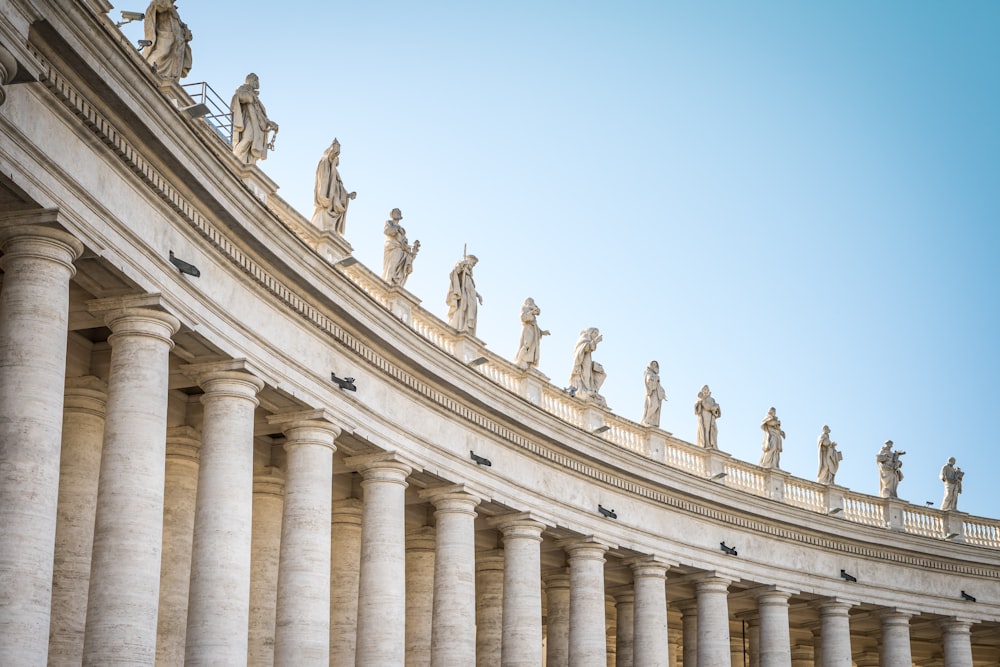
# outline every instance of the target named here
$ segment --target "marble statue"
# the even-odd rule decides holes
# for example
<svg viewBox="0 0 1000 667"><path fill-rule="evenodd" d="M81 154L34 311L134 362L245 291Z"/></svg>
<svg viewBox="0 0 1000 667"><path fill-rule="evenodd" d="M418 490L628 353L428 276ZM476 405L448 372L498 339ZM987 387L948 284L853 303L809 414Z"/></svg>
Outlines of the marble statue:
<svg viewBox="0 0 1000 667"><path fill-rule="evenodd" d="M324 231L331 230L344 237L346 229L346 215L349 203L356 198L356 192L347 192L338 171L341 146L336 137L324 153L318 164L315 177L314 200L315 210L312 220L313 225ZM389 234L387 221L386 236ZM388 238L386 249L388 253Z"/></svg>
<svg viewBox="0 0 1000 667"><path fill-rule="evenodd" d="M954 466L956 459L952 456L943 467L940 472L940 478L944 485L944 495L940 509L948 511L957 510L957 496L962 493L962 481L964 477L964 472L959 468Z"/></svg>
<svg viewBox="0 0 1000 667"><path fill-rule="evenodd" d="M821 434L818 439L817 443L819 462L817 477L817 481L822 484L834 484L835 476L843 457L841 452L837 448L837 443L830 440L830 426L823 425Z"/></svg>
<svg viewBox="0 0 1000 667"><path fill-rule="evenodd" d="M781 424L776 415L776 409L771 406L761 423L761 428L764 432L762 447L762 454L759 465L767 469L780 469L780 456L785 433L781 428Z"/></svg>
<svg viewBox="0 0 1000 667"><path fill-rule="evenodd" d="M413 261L420 250L420 241L414 241L412 246L406 239L406 231L399 222L403 217L403 212L395 207L389 214L389 219L385 221L385 249L382 254L382 279L391 285L401 287L406 284L406 280L413 271Z"/></svg>
<svg viewBox="0 0 1000 667"><path fill-rule="evenodd" d="M716 420L721 417L721 407L711 395L710 388L706 384L697 395L697 400L694 406L694 412L698 418L697 437L696 441L698 446L708 449L718 449L717 429Z"/></svg>
<svg viewBox="0 0 1000 667"><path fill-rule="evenodd" d="M592 353L603 339L597 327L592 327L582 331L574 350L573 368L570 379L570 385L576 388L576 397L586 400L592 400L601 405L606 405L605 399L598 393L607 376L602 365L592 360Z"/></svg>
<svg viewBox="0 0 1000 667"><path fill-rule="evenodd" d="M540 309L535 303L534 299L529 297L525 301L521 308L522 331L518 349L515 355L515 362L520 369L537 368L540 356L540 338L551 334L548 330L542 330L537 323L537 318L540 314Z"/></svg>
<svg viewBox="0 0 1000 667"><path fill-rule="evenodd" d="M273 151L279 125L269 119L264 106L259 99L259 80L256 74L250 72L247 76L244 84L238 87L231 101L231 108L233 121L232 134L232 143L233 153L245 164L250 165L266 158L268 149Z"/></svg>
<svg viewBox="0 0 1000 667"><path fill-rule="evenodd" d="M661 404L665 397L665 391L660 383L658 360L650 362L644 373L645 399L641 423L646 426L659 427L660 423Z"/></svg>
<svg viewBox="0 0 1000 667"><path fill-rule="evenodd" d="M144 18L144 39L152 43L143 50L143 57L152 67L155 73L161 78L175 82L187 76L192 66L192 52L189 44L193 36L186 24L181 21L173 0L152 0L145 11Z"/></svg>
<svg viewBox="0 0 1000 667"><path fill-rule="evenodd" d="M474 336L476 332L478 305L483 303L483 297L476 291L473 275L473 269L478 262L478 258L473 255L466 255L463 259L457 262L450 275L450 282L446 302L449 306L448 321L453 328L460 332L465 332Z"/></svg>
<svg viewBox="0 0 1000 667"><path fill-rule="evenodd" d="M892 449L893 444L892 440L887 440L878 453L876 459L879 470L880 480L879 496L885 498L897 498L898 483L904 478L901 470L902 464L900 457L907 452Z"/></svg>

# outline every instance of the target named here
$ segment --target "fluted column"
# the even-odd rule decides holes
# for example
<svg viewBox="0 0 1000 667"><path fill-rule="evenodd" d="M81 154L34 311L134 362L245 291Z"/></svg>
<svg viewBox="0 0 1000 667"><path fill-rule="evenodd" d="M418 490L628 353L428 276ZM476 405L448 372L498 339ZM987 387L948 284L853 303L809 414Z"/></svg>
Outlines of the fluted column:
<svg viewBox="0 0 1000 667"><path fill-rule="evenodd" d="M944 658L944 667L973 667L970 630L973 620L953 618L941 622L942 641Z"/></svg>
<svg viewBox="0 0 1000 667"><path fill-rule="evenodd" d="M478 554L476 566L477 571L476 580L476 667L500 667L503 636L504 553L501 549Z"/></svg>
<svg viewBox="0 0 1000 667"><path fill-rule="evenodd" d="M635 599L634 612L634 667L667 667L668 650L666 584L666 573L669 568L669 564L650 558L641 558L630 563L633 574Z"/></svg>
<svg viewBox="0 0 1000 667"><path fill-rule="evenodd" d="M434 599L436 532L433 527L426 526L406 532L406 600L405 605L406 623L405 642L406 658L405 667L427 667L431 665Z"/></svg>
<svg viewBox="0 0 1000 667"><path fill-rule="evenodd" d="M634 645L635 635L635 596L633 587L629 585L610 591L615 601L616 621L615 654L616 658L615 667L632 667L635 663Z"/></svg>
<svg viewBox="0 0 1000 667"><path fill-rule="evenodd" d="M820 614L820 624L822 636L821 645L822 667L852 667L852 656L850 636L849 610L853 603L836 599L827 599L817 604Z"/></svg>
<svg viewBox="0 0 1000 667"><path fill-rule="evenodd" d="M274 660L274 652L281 529L284 499L285 477L283 470L273 466L256 468L253 479L252 522L250 581L250 601L248 631L248 667L272 667Z"/></svg>
<svg viewBox="0 0 1000 667"><path fill-rule="evenodd" d="M382 667L405 664L405 592L400 584L405 578L405 547L404 494L412 468L390 453L347 459L347 465L358 470L363 478L362 554L360 572L358 614L358 635L356 667Z"/></svg>
<svg viewBox="0 0 1000 667"><path fill-rule="evenodd" d="M607 648L605 623L604 556L609 547L590 538L584 538L563 542L570 570L570 604L569 663L574 667L603 667L606 663Z"/></svg>
<svg viewBox="0 0 1000 667"><path fill-rule="evenodd" d="M697 651L698 645L698 614L697 599L687 599L676 604L681 611L682 633L682 667L698 667Z"/></svg>
<svg viewBox="0 0 1000 667"><path fill-rule="evenodd" d="M0 292L0 536L0 665L45 665L49 638L53 562L59 492L59 470L66 362L70 278L76 273L73 263L83 250L83 245L67 232L27 224L0 228L0 268L4 270L3 288Z"/></svg>
<svg viewBox="0 0 1000 667"><path fill-rule="evenodd" d="M532 667L542 664L542 624L540 546L545 525L534 519L527 512L514 515L500 517L490 522L499 529L503 537L504 555L502 656L502 667Z"/></svg>
<svg viewBox="0 0 1000 667"><path fill-rule="evenodd" d="M569 667L569 657L570 576L564 568L546 573L543 579L545 585L546 605L546 667Z"/></svg>
<svg viewBox="0 0 1000 667"><path fill-rule="evenodd" d="M269 423L281 425L286 438L286 477L281 536L275 638L275 667L329 667L332 482L334 441L341 431L323 410L271 416Z"/></svg>
<svg viewBox="0 0 1000 667"><path fill-rule="evenodd" d="M163 531L158 619L157 626L156 663L163 666L184 665L188 602L199 461L200 435L193 427L184 426L168 429L166 437L166 450Z"/></svg>
<svg viewBox="0 0 1000 667"><path fill-rule="evenodd" d="M883 612L881 616L882 639L881 658L881 667L912 667L912 661L909 624L913 612L897 609L888 609Z"/></svg>
<svg viewBox="0 0 1000 667"><path fill-rule="evenodd" d="M84 649L84 665L99 667L115 663L152 664L155 660L164 499L166 428L168 401L168 359L173 343L170 337L179 329L179 321L167 313L144 308L124 308L105 315L112 333L108 340L112 347L108 383L109 390L98 495Z"/></svg>
<svg viewBox="0 0 1000 667"><path fill-rule="evenodd" d="M421 492L420 496L430 501L435 506L436 536L431 663L433 667L447 667L451 665L474 665L476 658L475 626L469 622L475 617L475 510L481 499L466 491L461 484L447 487L430 489Z"/></svg>
<svg viewBox="0 0 1000 667"><path fill-rule="evenodd" d="M254 412L258 403L256 395L265 386L262 381L249 373L238 370L239 361L222 364L187 368L205 392L201 399L204 409L201 457L193 546L186 649L186 667L231 665L235 667L246 665L249 640L252 522L253 518L253 450Z"/></svg>
<svg viewBox="0 0 1000 667"><path fill-rule="evenodd" d="M360 564L362 503L357 499L349 498L333 502L331 527L330 642L330 667L355 664L359 570Z"/></svg>
<svg viewBox="0 0 1000 667"><path fill-rule="evenodd" d="M698 667L728 667L731 663L728 600L728 590L731 580L710 574L696 583L698 624L697 637Z"/></svg>
<svg viewBox="0 0 1000 667"><path fill-rule="evenodd" d="M760 667L791 667L791 650L788 609L791 592L782 590L773 589L757 593L757 600L760 623Z"/></svg>
<svg viewBox="0 0 1000 667"><path fill-rule="evenodd" d="M105 383L92 375L67 379L66 384L59 481L58 517L56 526L48 664L52 667L81 664L82 660L93 536L107 396Z"/></svg>

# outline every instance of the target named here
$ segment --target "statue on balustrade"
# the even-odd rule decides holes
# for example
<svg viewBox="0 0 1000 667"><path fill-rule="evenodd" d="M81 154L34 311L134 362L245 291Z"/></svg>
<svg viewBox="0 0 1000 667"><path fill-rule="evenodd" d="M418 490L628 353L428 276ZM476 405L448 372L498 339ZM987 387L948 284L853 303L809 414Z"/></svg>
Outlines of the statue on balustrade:
<svg viewBox="0 0 1000 667"><path fill-rule="evenodd" d="M944 485L944 495L940 509L948 511L953 510L957 510L957 497L962 491L962 481L964 477L964 473L960 468L955 467L956 459L952 456L942 468L940 474L940 478Z"/></svg>
<svg viewBox="0 0 1000 667"><path fill-rule="evenodd" d="M142 55L160 78L175 82L187 76L192 66L192 52L189 44L193 36L187 25L181 21L173 0L152 0L144 13L144 39L151 43L144 48Z"/></svg>
<svg viewBox="0 0 1000 667"><path fill-rule="evenodd" d="M540 338L551 334L548 330L542 330L537 323L537 318L540 314L540 309L535 303L534 299L529 297L525 301L521 309L520 316L522 323L522 331L518 349L515 356L515 362L520 369L537 368L540 356Z"/></svg>
<svg viewBox="0 0 1000 667"><path fill-rule="evenodd" d="M346 230L346 215L349 203L356 198L357 192L348 192L344 186L338 171L341 146L336 137L332 144L327 148L318 164L315 177L314 198L315 211L311 221L314 226L325 231L331 230L343 237Z"/></svg>
<svg viewBox="0 0 1000 667"><path fill-rule="evenodd" d="M644 373L645 393L645 399L641 423L646 426L659 427L662 402L665 398L665 391L660 382L658 360L650 362Z"/></svg>
<svg viewBox="0 0 1000 667"><path fill-rule="evenodd" d="M231 102L232 122L232 147L234 155L244 164L251 165L266 158L268 150L273 150L279 126L267 117L266 110L259 97L259 79L256 74L250 73L243 84L235 92Z"/></svg>
<svg viewBox="0 0 1000 667"><path fill-rule="evenodd" d="M832 441L830 437L830 427L824 425L820 436L817 443L819 462L817 481L822 484L834 484L835 476L843 457L841 452L837 448L837 443Z"/></svg>
<svg viewBox="0 0 1000 667"><path fill-rule="evenodd" d="M885 498L898 498L898 484L903 478L901 456L905 455L906 451L892 450L893 444L892 440L887 440L878 453L876 459L879 470L880 480L879 496Z"/></svg>
<svg viewBox="0 0 1000 667"><path fill-rule="evenodd" d="M384 265L382 277L389 285L403 287L412 271L413 262L421 246L418 239L411 246L408 242L405 230L399 223L402 218L401 210L395 207L390 214L390 219L385 222L384 231L385 236L384 251Z"/></svg>
<svg viewBox="0 0 1000 667"><path fill-rule="evenodd" d="M450 283L446 301L449 307L448 322L455 330L475 336L478 312L478 305L483 303L483 298L476 290L473 275L473 269L479 261L475 255L466 255L455 266L450 275Z"/></svg>
<svg viewBox="0 0 1000 667"><path fill-rule="evenodd" d="M569 384L576 389L576 397L586 400L591 400L602 406L606 406L606 400L598 393L606 378L606 374L602 365L592 360L592 353L603 339L597 327L592 327L582 331L574 350L573 366Z"/></svg>
<svg viewBox="0 0 1000 667"><path fill-rule="evenodd" d="M762 454L759 465L767 469L780 469L780 456L782 449L782 443L786 433L781 428L781 422L777 417L775 408L771 406L761 424L761 428L764 432L762 447Z"/></svg>
<svg viewBox="0 0 1000 667"><path fill-rule="evenodd" d="M708 449L718 449L717 430L716 420L721 417L721 407L712 396L708 385L704 385L697 395L697 400L694 406L694 411L698 419L696 442L698 446Z"/></svg>

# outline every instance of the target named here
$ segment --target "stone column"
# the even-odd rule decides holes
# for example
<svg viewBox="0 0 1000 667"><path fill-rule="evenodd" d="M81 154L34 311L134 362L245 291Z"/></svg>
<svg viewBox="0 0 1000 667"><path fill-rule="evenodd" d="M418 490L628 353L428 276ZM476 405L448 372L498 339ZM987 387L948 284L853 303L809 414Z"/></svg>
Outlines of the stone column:
<svg viewBox="0 0 1000 667"><path fill-rule="evenodd" d="M634 614L635 618L634 633L634 667L667 667L668 649L668 634L666 590L666 575L669 564L650 558L643 558L629 562L633 573L635 600Z"/></svg>
<svg viewBox="0 0 1000 667"><path fill-rule="evenodd" d="M360 570L358 613L358 637L355 667L382 667L405 664L405 587L400 585L405 579L405 545L404 494L412 467L402 462L393 452L347 459L348 466L359 471L363 478L362 554Z"/></svg>
<svg viewBox="0 0 1000 667"><path fill-rule="evenodd" d="M821 626L811 626L813 651L813 667L823 667L822 656L822 630Z"/></svg>
<svg viewBox="0 0 1000 667"><path fill-rule="evenodd" d="M253 480L250 583L250 605L248 629L248 667L272 667L274 660L274 651L280 546L285 480L284 472L275 466L257 467Z"/></svg>
<svg viewBox="0 0 1000 667"><path fill-rule="evenodd" d="M155 661L165 481L166 428L168 401L168 358L179 323L173 316L148 308L125 308L110 311L105 318L112 332L108 340L112 348L109 372L109 391L97 505L86 626L83 664L94 667L118 663L151 664Z"/></svg>
<svg viewBox="0 0 1000 667"><path fill-rule="evenodd" d="M747 649L747 663L749 667L760 667L760 617L758 611L754 610L749 612L744 612L736 616L744 623L745 642ZM736 661L737 666L740 661Z"/></svg>
<svg viewBox="0 0 1000 667"><path fill-rule="evenodd" d="M70 278L76 273L73 263L83 250L83 245L68 233L46 227L19 225L0 228L0 268L4 270L3 288L0 292L0 536L0 660L0 664L21 665L45 664L48 648L54 551L59 493L59 472L66 364ZM45 212L54 221L56 212Z"/></svg>
<svg viewBox="0 0 1000 667"><path fill-rule="evenodd" d="M431 663L433 623L435 562L436 533L434 528L426 526L406 533L405 587L406 591L405 611L406 619L405 645L406 653L405 667L429 667Z"/></svg>
<svg viewBox="0 0 1000 667"><path fill-rule="evenodd" d="M698 667L697 651L698 645L698 626L697 599L690 599L679 602L676 606L681 610L682 634L682 666L687 667Z"/></svg>
<svg viewBox="0 0 1000 667"><path fill-rule="evenodd" d="M249 636L252 522L253 518L253 449L254 413L258 402L256 396L265 384L256 377L239 369L240 361L187 368L205 392L201 399L204 409L201 458L193 545L185 667L246 665Z"/></svg>
<svg viewBox="0 0 1000 667"><path fill-rule="evenodd" d="M476 598L476 626L477 630L476 667L500 667L503 636L504 553L501 549L479 554L477 559Z"/></svg>
<svg viewBox="0 0 1000 667"><path fill-rule="evenodd" d="M355 664L359 570L360 564L362 503L355 498L334 501L331 526L330 643L330 667Z"/></svg>
<svg viewBox="0 0 1000 667"><path fill-rule="evenodd" d="M286 478L281 533L275 637L275 667L295 667L309 665L328 667L330 660L330 595L332 486L334 441L341 431L333 424L329 414L321 409L291 414L270 416L269 423L281 425L286 438Z"/></svg>
<svg viewBox="0 0 1000 667"><path fill-rule="evenodd" d="M569 664L573 667L603 667L606 663L607 648L605 623L604 556L609 547L590 538L581 538L561 543L567 553L570 572L570 617L569 640Z"/></svg>
<svg viewBox="0 0 1000 667"><path fill-rule="evenodd" d="M634 645L635 635L635 594L632 586L623 586L610 592L615 600L616 620L616 635L615 648L616 662L615 667L632 667L635 663Z"/></svg>
<svg viewBox="0 0 1000 667"><path fill-rule="evenodd" d="M668 633L669 655L669 659L668 663L670 667L680 667L681 663L681 632L673 628L671 628Z"/></svg>
<svg viewBox="0 0 1000 667"><path fill-rule="evenodd" d="M944 667L973 667L970 630L973 621L967 619L951 618L941 622L942 640L944 659Z"/></svg>
<svg viewBox="0 0 1000 667"><path fill-rule="evenodd" d="M157 626L156 663L162 665L183 665L185 652L188 601L190 581L191 560L199 462L200 434L189 426L168 429L166 437L166 450L163 531L159 602Z"/></svg>
<svg viewBox="0 0 1000 667"><path fill-rule="evenodd" d="M881 667L912 667L912 662L909 627L910 619L914 612L897 609L886 609L881 616L882 639L881 658Z"/></svg>
<svg viewBox="0 0 1000 667"><path fill-rule="evenodd" d="M757 593L758 610L760 621L760 635L759 639L760 655L760 667L791 667L791 651L788 608L788 602L791 592L777 589L772 589Z"/></svg>
<svg viewBox="0 0 1000 667"><path fill-rule="evenodd" d="M475 510L481 499L466 491L463 485L453 485L448 487L429 489L421 492L420 497L428 500L435 506L436 532L431 663L433 667L447 667L451 665L474 665L476 660L475 626L469 621L475 618Z"/></svg>
<svg viewBox="0 0 1000 667"><path fill-rule="evenodd" d="M728 600L728 588L731 582L729 579L709 574L696 583L697 599L697 642L698 666L703 667L729 667L731 663Z"/></svg>
<svg viewBox="0 0 1000 667"><path fill-rule="evenodd" d="M81 664L82 660L93 536L107 395L105 383L93 376L67 379L65 398L59 479L58 515L56 529L48 660L50 665Z"/></svg>
<svg viewBox="0 0 1000 667"><path fill-rule="evenodd" d="M570 576L564 568L546 573L543 578L546 596L546 667L569 667L569 627L570 605Z"/></svg>
<svg viewBox="0 0 1000 667"><path fill-rule="evenodd" d="M535 520L527 512L509 516L503 516L491 521L500 531L503 537L504 559L502 645L502 667L534 667L543 663L540 551L544 524Z"/></svg>
<svg viewBox="0 0 1000 667"><path fill-rule="evenodd" d="M854 603L837 599L829 599L817 603L820 614L820 625L822 637L821 659L823 667L852 667L852 657L849 618L849 609Z"/></svg>

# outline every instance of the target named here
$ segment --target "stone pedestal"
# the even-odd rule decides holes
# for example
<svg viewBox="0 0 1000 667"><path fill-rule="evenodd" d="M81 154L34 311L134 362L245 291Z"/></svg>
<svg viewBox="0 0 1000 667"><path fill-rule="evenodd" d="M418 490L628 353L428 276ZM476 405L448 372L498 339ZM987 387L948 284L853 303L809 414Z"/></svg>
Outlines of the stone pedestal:
<svg viewBox="0 0 1000 667"><path fill-rule="evenodd" d="M504 555L502 549L478 554L476 566L476 626L477 630L476 667L500 667L503 632Z"/></svg>
<svg viewBox="0 0 1000 667"><path fill-rule="evenodd" d="M269 423L281 425L286 438L286 478L282 519L275 635L274 667L295 667L307 665L329 665L332 483L334 442L340 431L324 411L310 411L291 415L275 415L269 418Z"/></svg>
<svg viewBox="0 0 1000 667"><path fill-rule="evenodd" d="M729 579L716 576L707 576L696 583L697 597L697 651L699 664L723 667L729 667L731 659L730 646L728 600L728 587L731 583Z"/></svg>
<svg viewBox="0 0 1000 667"><path fill-rule="evenodd" d="M361 545L361 528L362 504L355 498L333 501L331 528L330 636L330 665L355 665L359 573Z"/></svg>
<svg viewBox="0 0 1000 667"><path fill-rule="evenodd" d="M44 664L48 649L55 532L59 491L59 469L66 362L70 278L76 273L73 263L83 250L83 245L66 232L30 224L0 227L0 265L4 272L0 301L0 444L0 569L0 649L0 665ZM13 216L5 216L0 225L7 225ZM48 217L54 220L57 213L48 211Z"/></svg>
<svg viewBox="0 0 1000 667"><path fill-rule="evenodd" d="M573 667L605 667L607 648L605 623L604 556L609 547L592 539L585 538L561 543L567 553L570 572L570 605L569 664Z"/></svg>
<svg viewBox="0 0 1000 667"><path fill-rule="evenodd" d="M558 570L553 572L547 572L544 578L547 608L546 641L546 667L569 667L569 627L570 605L570 575L564 570Z"/></svg>
<svg viewBox="0 0 1000 667"><path fill-rule="evenodd" d="M529 514L499 517L492 522L500 531L503 537L504 553L503 616L502 667L531 667L542 664L542 621L540 567L540 546L545 525L540 522L533 520Z"/></svg>
<svg viewBox="0 0 1000 667"><path fill-rule="evenodd" d="M186 667L238 667L246 664L249 641L249 627L253 493L253 448L254 412L258 402L255 395L265 386L261 380L246 372L231 370L232 364L220 365L227 370L218 370L213 366L190 367L185 370L196 376L204 392L201 461L195 521L186 647Z"/></svg>
<svg viewBox="0 0 1000 667"><path fill-rule="evenodd" d="M151 664L155 661L163 520L168 389L168 357L179 322L169 314L145 308L124 308L110 311L105 318L112 333L108 340L112 348L108 383L109 391L99 486L87 614L83 664L94 667L118 663Z"/></svg>
<svg viewBox="0 0 1000 667"><path fill-rule="evenodd" d="M281 528L285 479L283 471L276 467L267 466L255 469L253 481L251 557L250 564L250 604L248 634L248 667L272 667L274 662L274 651Z"/></svg>

